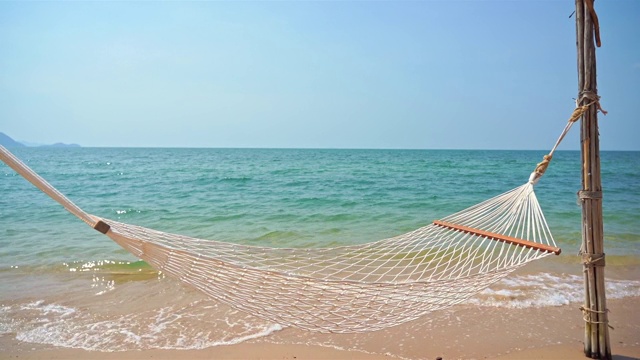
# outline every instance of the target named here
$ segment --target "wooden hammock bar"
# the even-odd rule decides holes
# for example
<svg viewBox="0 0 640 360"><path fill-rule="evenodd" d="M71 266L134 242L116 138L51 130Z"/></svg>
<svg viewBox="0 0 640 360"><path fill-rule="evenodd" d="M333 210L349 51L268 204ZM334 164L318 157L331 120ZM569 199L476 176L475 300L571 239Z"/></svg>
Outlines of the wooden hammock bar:
<svg viewBox="0 0 640 360"><path fill-rule="evenodd" d="M482 230L460 225L438 220L434 220L432 224L446 228L460 231L466 233L471 234L498 241L533 249L544 252L551 252L558 256L561 252L560 248L516 238Z"/></svg>

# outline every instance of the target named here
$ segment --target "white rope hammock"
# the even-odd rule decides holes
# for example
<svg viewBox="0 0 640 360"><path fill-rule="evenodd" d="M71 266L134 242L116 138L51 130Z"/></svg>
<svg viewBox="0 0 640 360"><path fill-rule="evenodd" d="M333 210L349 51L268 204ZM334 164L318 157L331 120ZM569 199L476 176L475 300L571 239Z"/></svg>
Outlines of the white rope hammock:
<svg viewBox="0 0 640 360"><path fill-rule="evenodd" d="M527 263L560 252L549 230L532 187L543 173L535 171L526 184L409 233L362 245L327 248L268 248L199 239L167 233L97 217L83 211L7 150L0 145L0 159L76 216L155 268L233 307L281 324L321 332L359 332L372 331L400 324L417 318L427 313L460 303Z"/></svg>

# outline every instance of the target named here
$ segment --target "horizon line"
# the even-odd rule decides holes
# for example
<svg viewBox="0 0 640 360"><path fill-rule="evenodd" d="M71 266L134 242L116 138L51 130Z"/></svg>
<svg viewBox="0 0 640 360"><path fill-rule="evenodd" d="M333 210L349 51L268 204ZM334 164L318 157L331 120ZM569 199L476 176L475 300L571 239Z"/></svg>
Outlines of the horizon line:
<svg viewBox="0 0 640 360"><path fill-rule="evenodd" d="M365 151L376 150L407 151L533 151L537 152L542 151L550 151L546 149L526 149L506 148L502 149L496 148L423 148L398 148L350 147L275 147L227 146L87 146L76 144L66 144L62 143L37 145L27 145L20 142L23 146L10 148L30 148L35 149L39 148L54 149L73 149L84 148L89 149L93 148L98 149L115 149L119 148L126 149L198 149L243 150L361 150ZM611 152L639 152L640 149L600 149L600 151ZM559 149L555 152L577 152L582 151L579 149ZM61 144L63 146L55 146Z"/></svg>

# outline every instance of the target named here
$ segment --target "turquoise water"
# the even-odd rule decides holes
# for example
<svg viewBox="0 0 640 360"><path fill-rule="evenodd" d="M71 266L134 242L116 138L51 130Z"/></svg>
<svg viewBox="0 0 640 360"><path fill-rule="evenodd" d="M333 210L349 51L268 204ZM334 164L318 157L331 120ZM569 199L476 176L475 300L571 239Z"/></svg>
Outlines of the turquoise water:
<svg viewBox="0 0 640 360"><path fill-rule="evenodd" d="M84 209L99 216L192 236L232 242L273 246L330 246L367 242L407 232L524 183L544 152L533 151L348 150L278 149L173 149L105 148L55 149L24 148L15 150L16 155ZM66 263L103 260L120 261L135 260L105 237L87 227L2 163L0 173L0 268L19 266L52 267ZM640 152L602 152L606 247L608 255L640 255ZM535 191L557 242L567 253L576 253L580 240L580 209L575 198L580 186L580 152L559 152Z"/></svg>
<svg viewBox="0 0 640 360"><path fill-rule="evenodd" d="M196 237L248 244L284 247L336 246L374 241L409 231L524 184L544 153L537 151L336 150L254 149L162 149L90 148L66 149L20 148L14 153L87 212L103 217ZM104 351L140 349L192 349L236 343L258 338L279 343L313 343L311 334L281 331L283 327L232 309L158 273L86 225L4 165L0 163L0 339L9 337L23 343ZM577 308L584 294L578 252L581 235L581 210L575 195L580 187L580 153L559 151L535 191L562 254L529 264L525 269L483 291L459 306L510 309L571 305ZM606 265L608 298L640 297L640 187L640 152L602 152ZM409 323L395 334L400 340L433 330L430 318ZM333 337L320 341L320 345L367 351L368 347L357 345L364 337ZM405 357L405 351L399 348L391 352ZM437 326L447 326L447 313Z"/></svg>

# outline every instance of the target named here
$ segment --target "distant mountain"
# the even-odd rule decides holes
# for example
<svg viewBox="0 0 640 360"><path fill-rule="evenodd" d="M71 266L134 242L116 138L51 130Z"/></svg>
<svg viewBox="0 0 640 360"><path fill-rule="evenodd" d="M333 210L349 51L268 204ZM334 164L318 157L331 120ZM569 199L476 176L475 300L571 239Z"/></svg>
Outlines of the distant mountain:
<svg viewBox="0 0 640 360"><path fill-rule="evenodd" d="M38 147L44 145L46 145L45 144L34 142L27 141L21 140L16 140L16 141L25 145L28 147Z"/></svg>
<svg viewBox="0 0 640 360"><path fill-rule="evenodd" d="M31 143L22 143L14 140L10 137L4 133L0 132L0 145L1 145L7 148L14 147L23 147L27 146L34 147L53 147L57 148L68 147L82 147L77 144L71 144L57 143L49 145L42 145L38 144L38 145Z"/></svg>
<svg viewBox="0 0 640 360"><path fill-rule="evenodd" d="M80 145L76 144L54 143L56 144L46 145L42 145L39 147L53 147L57 148L64 147L81 147Z"/></svg>
<svg viewBox="0 0 640 360"><path fill-rule="evenodd" d="M14 140L10 137L4 133L0 132L0 145L1 145L7 148L18 147L25 147L25 145Z"/></svg>

